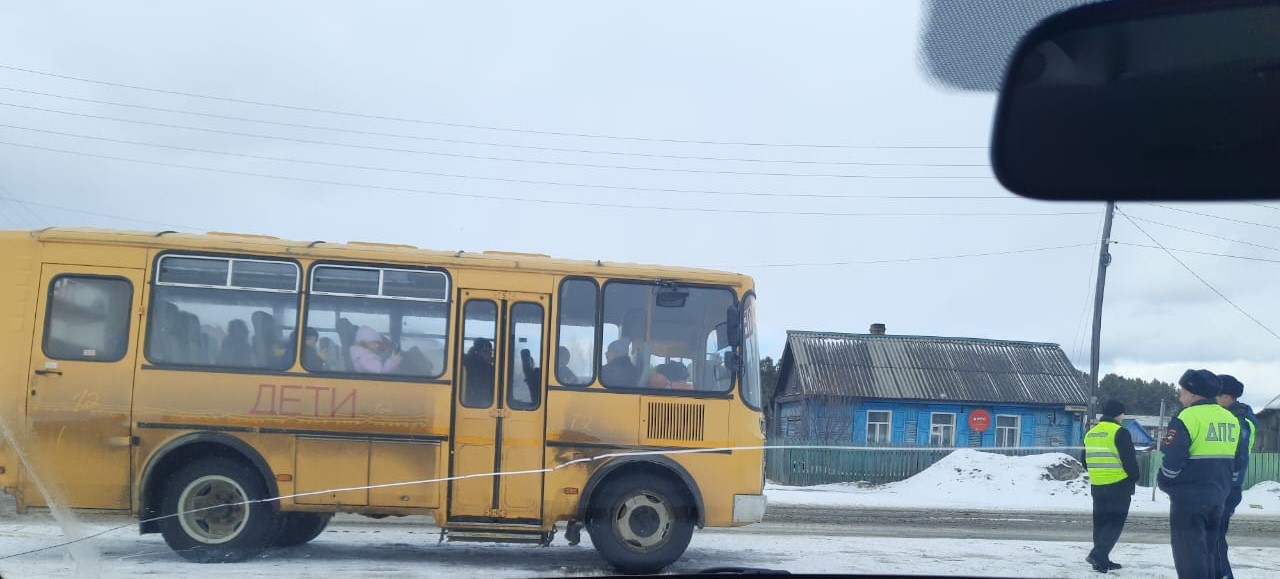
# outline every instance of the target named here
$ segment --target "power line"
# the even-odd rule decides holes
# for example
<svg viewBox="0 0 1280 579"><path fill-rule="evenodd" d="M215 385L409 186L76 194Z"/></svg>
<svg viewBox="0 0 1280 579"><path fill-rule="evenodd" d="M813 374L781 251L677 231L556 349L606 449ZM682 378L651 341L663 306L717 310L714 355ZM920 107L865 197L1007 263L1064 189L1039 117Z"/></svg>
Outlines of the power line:
<svg viewBox="0 0 1280 579"><path fill-rule="evenodd" d="M1255 226L1273 229L1280 229L1280 226L1270 224L1254 222L1232 218L1205 213L1179 208L1153 203L1145 203L1148 205L1161 208L1172 211L1176 211L1195 215L1237 223Z"/></svg>
<svg viewBox="0 0 1280 579"><path fill-rule="evenodd" d="M1199 236L1210 237L1215 238L1215 240L1228 241L1232 243L1239 243L1242 245L1257 247L1264 250L1280 251L1280 247L1274 247L1258 243L1254 243L1250 241L1238 240L1232 237L1226 237L1211 233L1199 231L1164 222L1158 222L1154 219L1140 218L1140 216L1129 215L1129 219L1136 219L1140 222L1153 224L1189 233L1195 233Z"/></svg>
<svg viewBox="0 0 1280 579"><path fill-rule="evenodd" d="M762 264L732 266L743 269L752 268L814 267L818 267L883 264L956 259L965 258L998 256L1084 247L1093 245L1092 241L1090 243L1021 249L992 252L933 256L893 259L835 262L801 263L784 263Z"/></svg>
<svg viewBox="0 0 1280 579"><path fill-rule="evenodd" d="M868 146L829 144L742 142L643 137L622 135L564 132L486 125L460 123L333 110L186 92L72 76L0 64L0 69L20 72L54 78L170 95L296 111L447 127L566 137L590 138L648 142L763 147L821 148L834 149L986 149L986 146L917 146L913 145L891 146L882 145Z"/></svg>
<svg viewBox="0 0 1280 579"><path fill-rule="evenodd" d="M1095 289L1094 288L1097 272L1096 265L1092 259L1089 261L1089 274L1087 278L1086 294L1083 302L1081 311L1073 337L1073 350L1074 358L1079 359L1083 346L1084 324ZM1104 222L1100 221L1097 236L1101 240L1103 230L1105 226Z"/></svg>
<svg viewBox="0 0 1280 579"><path fill-rule="evenodd" d="M906 176L852 175L847 174L813 173L763 172L640 166L599 164L479 155L364 145L233 131L88 114L4 102L0 102L2 106L94 119L236 136L294 142L308 144L447 157L492 161L621 170L750 176L844 178L869 179L990 179L987 176L910 175Z"/></svg>
<svg viewBox="0 0 1280 579"><path fill-rule="evenodd" d="M307 178L206 167L114 156L4 141L0 141L0 145L4 145L95 158L200 171L351 188L465 198L523 202L543 204L623 209L633 209L724 214L750 214L776 216L781 215L824 217L1037 217L1050 216L1093 215L1095 212L1031 212L1013 213L1005 212L971 213L938 212L928 213L892 213L752 210L731 208L651 206L558 200L465 193L423 189L385 186Z"/></svg>
<svg viewBox="0 0 1280 579"><path fill-rule="evenodd" d="M40 207L99 217L126 221L150 225L155 225L168 228L192 230L191 231L209 230L211 229L184 225L177 225L169 223L146 220L123 216L80 209L57 205L31 201L12 197L0 197L0 199L13 203L22 205Z"/></svg>
<svg viewBox="0 0 1280 579"><path fill-rule="evenodd" d="M1280 211L1280 207L1275 206L1262 203L1249 202L1245 204L1277 211Z"/></svg>
<svg viewBox="0 0 1280 579"><path fill-rule="evenodd" d="M1132 225L1198 280L1239 312L1278 340L1280 340L1280 335L1238 305L1197 273L1167 248L1142 228L1135 220L1129 219L1127 213L1120 211L1121 215L1128 219Z"/></svg>
<svg viewBox="0 0 1280 579"><path fill-rule="evenodd" d="M1253 261L1280 264L1280 259L1272 259L1250 256L1244 256L1211 252L1174 248L1168 248L1168 251L1183 253L1211 256ZM1129 242L1121 242L1117 241L1113 243L1137 247L1153 249L1165 249L1161 247Z"/></svg>
<svg viewBox="0 0 1280 579"><path fill-rule="evenodd" d="M171 113L234 121L362 135L461 144L583 154L593 154L668 159L728 162L799 164L816 165L932 167L987 167L987 163L909 163L772 159L735 157L717 157L614 151L594 149L579 149L468 140L363 130L258 119L185 110L92 99L0 86L1 90L67 100L151 111Z"/></svg>
<svg viewBox="0 0 1280 579"><path fill-rule="evenodd" d="M751 192L698 189L686 189L622 186L617 185L520 179L479 175L412 170L389 167L338 163L293 158L258 155L120 139L66 132L16 125L0 124L0 127L33 132L114 143L262 160L341 168L428 176L540 185L673 193L760 197L856 199L986 199L1021 200L1012 195L994 196L903 195L899 196L802 193Z"/></svg>

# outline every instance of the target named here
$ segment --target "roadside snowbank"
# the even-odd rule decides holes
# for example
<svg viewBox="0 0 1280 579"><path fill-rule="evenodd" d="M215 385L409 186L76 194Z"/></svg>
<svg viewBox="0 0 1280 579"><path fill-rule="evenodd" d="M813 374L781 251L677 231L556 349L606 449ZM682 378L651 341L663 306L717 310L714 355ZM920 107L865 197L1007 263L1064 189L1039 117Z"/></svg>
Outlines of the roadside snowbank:
<svg viewBox="0 0 1280 579"><path fill-rule="evenodd" d="M1013 457L967 449L954 452L925 470L906 480L877 486L855 483L844 483L804 487L769 484L765 489L770 503L789 504L896 508L973 509L1015 511L1091 511L1092 507L1088 482L1075 458L1060 452L1020 457ZM1262 482L1245 491L1242 503L1237 512L1238 516L1280 516L1280 482ZM1168 497L1157 490L1153 501L1151 489L1139 486L1131 507L1133 512L1157 514L1168 512Z"/></svg>

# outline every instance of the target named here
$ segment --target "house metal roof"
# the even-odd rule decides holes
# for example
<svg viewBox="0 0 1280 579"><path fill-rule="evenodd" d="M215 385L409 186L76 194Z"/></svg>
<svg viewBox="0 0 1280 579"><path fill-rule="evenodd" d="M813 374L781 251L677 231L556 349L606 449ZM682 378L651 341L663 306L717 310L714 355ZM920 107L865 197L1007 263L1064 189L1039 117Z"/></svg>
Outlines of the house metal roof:
<svg viewBox="0 0 1280 579"><path fill-rule="evenodd" d="M829 395L862 398L932 400L1069 405L1087 405L1088 388L1082 374L1074 368L1060 347L1055 344L968 338L789 331L783 356L778 396Z"/></svg>

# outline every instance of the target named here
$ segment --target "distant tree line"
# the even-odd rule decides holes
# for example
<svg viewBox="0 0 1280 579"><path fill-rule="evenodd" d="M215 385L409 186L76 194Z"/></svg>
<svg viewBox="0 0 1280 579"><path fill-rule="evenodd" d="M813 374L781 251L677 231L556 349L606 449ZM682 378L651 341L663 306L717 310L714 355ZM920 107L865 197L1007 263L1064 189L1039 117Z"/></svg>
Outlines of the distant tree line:
<svg viewBox="0 0 1280 579"><path fill-rule="evenodd" d="M1147 381L1140 378L1129 378L1112 373L1104 376L1099 383L1098 404L1111 400L1118 400L1125 404L1127 415L1159 415L1162 401L1166 402L1166 412L1171 413L1179 408L1176 385L1158 380Z"/></svg>

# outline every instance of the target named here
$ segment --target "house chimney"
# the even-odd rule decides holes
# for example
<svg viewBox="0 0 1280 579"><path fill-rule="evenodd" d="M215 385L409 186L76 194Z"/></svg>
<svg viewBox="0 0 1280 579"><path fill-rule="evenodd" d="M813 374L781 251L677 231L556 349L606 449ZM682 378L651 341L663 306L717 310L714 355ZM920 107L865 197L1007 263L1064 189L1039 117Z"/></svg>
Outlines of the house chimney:
<svg viewBox="0 0 1280 579"><path fill-rule="evenodd" d="M886 330L885 324L881 323L874 323L870 325L869 333L875 335L881 335L885 334Z"/></svg>

